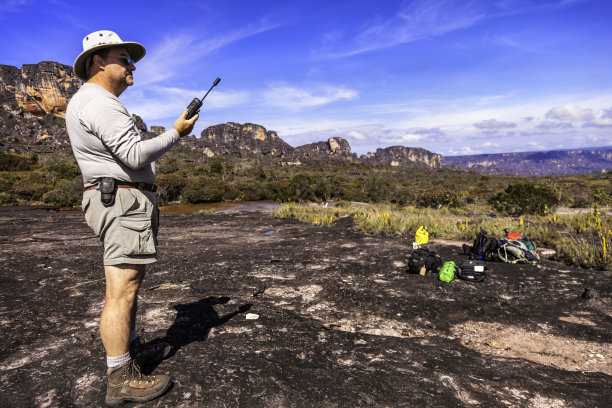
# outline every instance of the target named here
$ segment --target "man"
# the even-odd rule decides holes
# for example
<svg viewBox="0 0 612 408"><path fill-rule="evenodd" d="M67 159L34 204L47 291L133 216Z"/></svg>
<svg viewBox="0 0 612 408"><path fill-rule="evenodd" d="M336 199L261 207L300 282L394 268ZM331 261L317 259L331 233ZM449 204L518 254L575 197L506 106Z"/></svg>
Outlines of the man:
<svg viewBox="0 0 612 408"><path fill-rule="evenodd" d="M73 151L82 173L85 189L82 206L88 224L103 243L104 251L103 259L106 282L105 304L100 319L100 333L107 356L108 376L106 403L112 406L128 401L148 401L164 393L170 385L170 379L167 375L149 376L142 375L137 361L164 358L171 348L167 343L155 348L143 348L135 329L138 290L144 278L146 265L157 261L157 233L159 214L157 209L154 162L174 145L180 138L191 133L198 114L186 121L187 110L176 120L173 129L153 139L143 141L130 115L117 96L134 83L133 72L136 68L134 64L145 56L145 48L136 42L123 42L116 33L104 30L92 33L83 39L83 51L76 59L73 66L75 74L86 82L69 102L66 115L66 124Z"/></svg>

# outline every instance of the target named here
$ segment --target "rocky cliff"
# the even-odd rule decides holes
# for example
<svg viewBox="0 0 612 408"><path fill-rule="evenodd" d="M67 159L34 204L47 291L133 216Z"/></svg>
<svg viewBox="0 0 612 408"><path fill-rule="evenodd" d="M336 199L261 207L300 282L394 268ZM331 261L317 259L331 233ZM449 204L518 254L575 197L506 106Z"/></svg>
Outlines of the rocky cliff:
<svg viewBox="0 0 612 408"><path fill-rule="evenodd" d="M73 74L72 67L54 62L42 62L24 65L20 68L0 64L0 151L17 153L34 152L40 153L66 151L70 146L64 121L67 103L83 82ZM422 149L397 146L386 148L359 158L352 152L348 141L340 137L333 137L324 142L312 143L294 148L280 138L275 131L268 131L262 126L250 123L241 124L230 122L209 127L198 137L186 137L181 140L182 147L202 153L204 159L221 155L233 155L243 157L267 157L285 163L297 164L309 160L355 160L405 166L421 165L436 168L441 167L441 156ZM155 137L165 131L161 126L151 126L150 132L140 116L133 115L136 126L145 139Z"/></svg>
<svg viewBox="0 0 612 408"><path fill-rule="evenodd" d="M438 168L442 167L442 155L434 153L421 148L417 148L401 146L392 146L387 148L378 148L375 153L369 153L361 157L366 162L387 164L393 166L400 166L419 165L434 168Z"/></svg>
<svg viewBox="0 0 612 408"><path fill-rule="evenodd" d="M464 156L454 156L444 157L444 165L462 167L486 174L503 174L544 176L548 175L582 173L598 173L612 170L612 147L601 147L603 148L582 149L555 151L508 153L496 154L487 154Z"/></svg>
<svg viewBox="0 0 612 408"><path fill-rule="evenodd" d="M262 126L250 123L241 124L230 122L209 127L202 132L200 137L197 141L197 146L202 149L203 153L210 157L217 155L231 154L242 156L263 156L282 157L293 151L293 148L279 137L275 131L268 131Z"/></svg>
<svg viewBox="0 0 612 408"><path fill-rule="evenodd" d="M21 69L5 65L0 65L0 150L21 153L30 151L39 152L44 152L68 148L69 144L64 122L67 104L70 98L78 89L83 82L72 73L72 67L53 62L41 62L37 64L25 64Z"/></svg>
<svg viewBox="0 0 612 408"><path fill-rule="evenodd" d="M338 158L350 160L357 160L357 155L351 152L351 149L348 141L340 137L332 137L326 142L318 142L296 147L294 151L294 156L299 159L316 158Z"/></svg>

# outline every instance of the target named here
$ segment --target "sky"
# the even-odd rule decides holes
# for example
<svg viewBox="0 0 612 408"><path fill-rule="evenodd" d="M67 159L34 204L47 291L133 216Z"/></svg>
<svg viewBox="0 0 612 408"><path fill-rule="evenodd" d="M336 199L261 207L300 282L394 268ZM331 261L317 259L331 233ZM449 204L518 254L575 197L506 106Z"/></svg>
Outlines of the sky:
<svg viewBox="0 0 612 408"><path fill-rule="evenodd" d="M143 43L148 53L136 66L135 83L119 97L131 113L141 116L147 125L171 126L193 98L202 96L218 76L222 80L207 97L194 131L197 135L208 126L228 122L255 123L275 132L293 147L337 137L345 138L358 155L395 145L423 148L444 155L460 155L612 146L612 0L367 0L356 1L334 0L228 0L134 1L0 0L0 64L17 66L52 60L71 66L82 49L82 38L99 29L115 31L123 40Z"/></svg>

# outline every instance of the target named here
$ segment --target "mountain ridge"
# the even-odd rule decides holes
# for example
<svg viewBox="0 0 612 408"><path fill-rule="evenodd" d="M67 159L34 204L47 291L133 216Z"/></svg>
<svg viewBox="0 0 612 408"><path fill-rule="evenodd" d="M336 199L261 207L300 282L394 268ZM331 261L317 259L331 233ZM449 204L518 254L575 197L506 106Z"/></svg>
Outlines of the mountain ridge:
<svg viewBox="0 0 612 408"><path fill-rule="evenodd" d="M181 139L180 145L197 152L204 162L216 156L231 155L246 157L270 158L284 164L299 165L307 161L353 161L381 165L430 168L438 169L444 166L458 167L486 174L499 174L545 176L560 174L591 173L606 172L612 170L612 146L596 148L564 149L541 151L450 156L443 156L418 147L394 146L379 148L374 152L359 156L351 150L349 142L341 137L331 137L326 140L295 147L288 144L274 131L257 124L228 122L211 126L202 131L200 137L188 136ZM0 64L0 152L19 153L38 153L67 151L70 147L64 121L65 111L69 100L82 84L72 71L72 67L51 61L44 61L37 64L25 64L20 68ZM138 115L132 115L137 128L144 138L155 137L166 130L160 126L148 127Z"/></svg>
<svg viewBox="0 0 612 408"><path fill-rule="evenodd" d="M444 166L454 166L464 168L485 174L499 174L545 176L581 173L604 173L612 170L612 146L608 147L571 149L541 151L485 154L458 156L443 156L443 162Z"/></svg>
<svg viewBox="0 0 612 408"><path fill-rule="evenodd" d="M50 152L69 149L70 145L64 121L67 104L83 82L73 74L72 67L51 61L44 61L37 64L24 64L21 69L13 66L0 65L0 151L13 153ZM423 149L401 146L377 150L375 156L362 159L352 152L348 141L340 137L332 137L325 141L294 147L282 140L275 131L269 131L260 125L249 123L242 124L229 122L208 127L202 132L200 138L192 137L181 138L181 145L201 152L203 161L218 155L237 155L241 157L270 157L285 163L299 165L304 160L330 160L367 161L397 166L441 168L443 156ZM160 126L151 126L150 132L140 116L132 115L137 128L144 138L156 137L165 130Z"/></svg>

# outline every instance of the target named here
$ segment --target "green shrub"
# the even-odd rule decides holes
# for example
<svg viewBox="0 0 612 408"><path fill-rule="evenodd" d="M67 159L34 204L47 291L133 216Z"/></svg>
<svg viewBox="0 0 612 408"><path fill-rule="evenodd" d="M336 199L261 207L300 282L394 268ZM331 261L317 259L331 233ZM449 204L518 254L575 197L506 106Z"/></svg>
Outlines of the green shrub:
<svg viewBox="0 0 612 408"><path fill-rule="evenodd" d="M593 201L596 203L600 205L612 205L612 195L601 188L596 188L593 194Z"/></svg>
<svg viewBox="0 0 612 408"><path fill-rule="evenodd" d="M38 172L28 172L19 176L19 178L13 183L13 191L17 198L27 202L35 202L40 201L44 193L52 189L50 187L47 183L46 174Z"/></svg>
<svg viewBox="0 0 612 408"><path fill-rule="evenodd" d="M182 198L185 202L190 203L221 202L226 189L221 180L215 177L210 177L200 176L198 177L193 177L188 180L182 194Z"/></svg>
<svg viewBox="0 0 612 408"><path fill-rule="evenodd" d="M241 182L236 184L236 188L237 188L239 192L239 196L235 197L234 200L239 201L254 201L266 199L265 190L260 182L256 181L251 181L249 182Z"/></svg>
<svg viewBox="0 0 612 408"><path fill-rule="evenodd" d="M431 208L438 208L447 207L452 208L459 207L460 201L457 193L454 191L446 189L429 189L431 190L424 191L416 196L416 204L418 207Z"/></svg>
<svg viewBox="0 0 612 408"><path fill-rule="evenodd" d="M0 171L29 171L33 169L37 163L36 156L31 155L28 157L15 154L7 153L0 153Z"/></svg>
<svg viewBox="0 0 612 408"><path fill-rule="evenodd" d="M489 199L489 203L500 213L515 216L530 214L541 215L545 215L553 211L558 206L559 202L558 194L552 187L544 185L538 187L527 181L508 185L504 192L500 192L494 195Z"/></svg>
<svg viewBox="0 0 612 408"><path fill-rule="evenodd" d="M56 188L43 194L42 201L46 204L54 205L64 207L74 207L80 205L82 199L83 189L82 180L79 176L71 180L61 180L57 183Z"/></svg>
<svg viewBox="0 0 612 408"><path fill-rule="evenodd" d="M223 162L221 158L217 157L215 157L210 163L209 170L211 174L223 174Z"/></svg>
<svg viewBox="0 0 612 408"><path fill-rule="evenodd" d="M15 205L18 203L17 202L14 195L7 192L2 191L1 193L0 191L0 205Z"/></svg>
<svg viewBox="0 0 612 408"><path fill-rule="evenodd" d="M50 177L57 180L71 180L81 175L80 171L77 164L72 162L62 162L50 165L46 169Z"/></svg>
<svg viewBox="0 0 612 408"><path fill-rule="evenodd" d="M160 202L164 204L177 201L179 200L187 183L187 179L184 177L177 174L162 174L157 177L158 192L157 191Z"/></svg>

